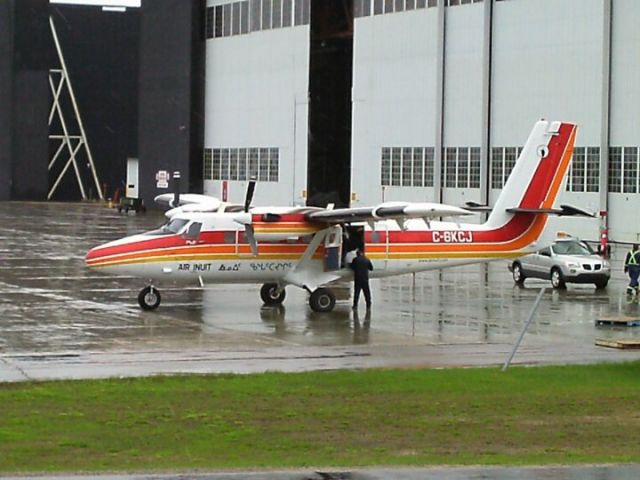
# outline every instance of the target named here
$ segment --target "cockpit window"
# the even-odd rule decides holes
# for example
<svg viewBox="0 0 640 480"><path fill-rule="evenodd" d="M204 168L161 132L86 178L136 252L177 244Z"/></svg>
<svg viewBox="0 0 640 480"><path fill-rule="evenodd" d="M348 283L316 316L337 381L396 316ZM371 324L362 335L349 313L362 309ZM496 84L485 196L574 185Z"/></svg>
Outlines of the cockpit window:
<svg viewBox="0 0 640 480"><path fill-rule="evenodd" d="M189 221L188 219L173 218L159 228L152 231L146 233L149 235L167 235L179 233L182 229Z"/></svg>
<svg viewBox="0 0 640 480"><path fill-rule="evenodd" d="M172 219L168 222L161 228L169 233L177 233L187 224L189 220L185 219Z"/></svg>

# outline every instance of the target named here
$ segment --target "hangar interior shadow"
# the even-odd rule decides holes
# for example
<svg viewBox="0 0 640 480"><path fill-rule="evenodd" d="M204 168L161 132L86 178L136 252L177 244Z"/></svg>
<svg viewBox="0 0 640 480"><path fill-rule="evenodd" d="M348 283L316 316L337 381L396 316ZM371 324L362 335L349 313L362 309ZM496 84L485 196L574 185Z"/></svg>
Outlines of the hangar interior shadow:
<svg viewBox="0 0 640 480"><path fill-rule="evenodd" d="M338 207L349 206L350 199L351 149L351 103L353 48L353 0L326 0L311 2L311 24L309 90L308 187L308 205L323 207L332 202Z"/></svg>
<svg viewBox="0 0 640 480"><path fill-rule="evenodd" d="M118 189L121 194L124 187L127 157L137 157L138 151L137 135L138 127L138 87L140 12L137 8L130 8L125 11L105 11L89 5L50 5L50 13L53 19L93 158L105 197L113 197ZM76 178L70 168L65 174L54 196L53 200L79 200L80 193ZM78 165L89 198L97 198L86 156L82 154ZM68 96L63 96L62 109L71 130L78 132L73 116L73 108ZM61 172L65 162L59 159L50 171L49 182L51 187ZM50 142L50 159L55 152L58 143ZM60 126L53 123L49 133L60 133ZM52 68L58 68L58 59L56 53L52 59Z"/></svg>

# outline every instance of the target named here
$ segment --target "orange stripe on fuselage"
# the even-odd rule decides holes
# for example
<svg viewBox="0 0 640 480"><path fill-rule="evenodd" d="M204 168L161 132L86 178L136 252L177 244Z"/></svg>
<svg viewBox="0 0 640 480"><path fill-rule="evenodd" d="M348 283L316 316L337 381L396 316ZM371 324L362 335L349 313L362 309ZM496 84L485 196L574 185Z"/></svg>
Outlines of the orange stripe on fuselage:
<svg viewBox="0 0 640 480"><path fill-rule="evenodd" d="M111 259L124 260L134 258L151 257L160 255L166 257L173 256L177 257L187 255L196 255L200 254L209 255L223 255L236 254L238 249L240 253L251 253L250 247L242 245L237 249L235 244L226 244L224 245L211 245L191 247L172 248L149 250L143 250L131 253L100 257L86 261L90 264L94 261L99 261ZM294 253L302 253L306 247L304 244L288 246L290 245L261 245L258 252L271 253L273 249L279 253L291 254Z"/></svg>
<svg viewBox="0 0 640 480"><path fill-rule="evenodd" d="M124 260L162 255L163 256L178 256L196 254L226 254L235 253L236 249L235 244L227 245L186 246L184 247L155 249L133 251L129 253L112 255L100 257L86 261L90 264L95 261L114 260Z"/></svg>
<svg viewBox="0 0 640 480"><path fill-rule="evenodd" d="M98 257L86 261L88 265L93 266L123 264L128 264L151 259L168 261L183 260L188 257L201 257L226 259L237 258L241 255L251 255L251 246L244 244L235 244L213 245L209 244L183 247L133 251L129 253ZM308 245L302 244L295 244L291 245L283 244L260 244L258 251L260 256L282 255L287 256L301 256ZM323 255L323 250L319 249L316 255Z"/></svg>

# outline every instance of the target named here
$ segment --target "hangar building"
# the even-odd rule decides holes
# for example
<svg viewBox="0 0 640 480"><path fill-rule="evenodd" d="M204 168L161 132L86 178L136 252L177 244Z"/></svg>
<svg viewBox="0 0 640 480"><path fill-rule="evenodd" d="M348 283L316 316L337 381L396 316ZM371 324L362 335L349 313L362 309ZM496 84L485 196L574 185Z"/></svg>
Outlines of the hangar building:
<svg viewBox="0 0 640 480"><path fill-rule="evenodd" d="M640 239L639 155L640 137L640 30L634 25L640 16L640 3L635 0L247 0L207 0L204 192L241 201L248 176L258 176L257 204L312 204L363 205L392 200L435 201L461 205L468 201L491 205L500 191L534 122L540 118L570 120L580 126L571 172L561 201L607 216L612 240L633 241ZM599 221L564 219L568 231L596 240Z"/></svg>
<svg viewBox="0 0 640 480"><path fill-rule="evenodd" d="M46 0L6 0L0 8L0 84L0 124L7 135L0 137L0 199L18 198L41 199L53 180L47 172L47 144L41 140L48 110L46 43L47 15L92 25L94 36L84 33L85 45L72 36L84 30L68 28L66 44L85 49L103 33L112 37L110 55L94 56L90 61L111 75L98 75L108 86L103 107L90 103L90 112L108 112L119 101L124 106L108 115L113 125L128 127L112 139L113 129L106 129L94 148L98 174L109 190L126 174L126 157L139 157L140 196L149 204L158 191L154 177L158 170L182 170L184 190L198 191L241 202L250 176L258 179L254 204L364 205L394 200L439 201L460 206L469 201L491 205L501 189L534 122L540 118L575 121L580 127L572 166L561 202L599 213L600 220L564 219L565 230L595 241L599 226L608 226L611 241L640 241L640 31L636 25L640 12L640 1L628 0L142 0L140 10L90 24L81 19L96 12L52 11ZM96 96L95 82L79 82L78 95Z"/></svg>

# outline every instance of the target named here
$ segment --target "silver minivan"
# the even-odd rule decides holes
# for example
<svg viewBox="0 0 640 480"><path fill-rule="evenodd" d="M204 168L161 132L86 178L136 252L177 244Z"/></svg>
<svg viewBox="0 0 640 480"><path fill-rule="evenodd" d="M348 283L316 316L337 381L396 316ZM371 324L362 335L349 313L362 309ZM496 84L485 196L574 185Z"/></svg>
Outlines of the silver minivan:
<svg viewBox="0 0 640 480"><path fill-rule="evenodd" d="M526 278L533 278L550 279L553 287L557 289L565 288L566 283L593 283L599 289L604 289L607 285L610 278L610 262L597 254L587 243L574 238L557 239L550 247L544 248L535 253L514 260L509 267L514 280L518 284L523 284Z"/></svg>

